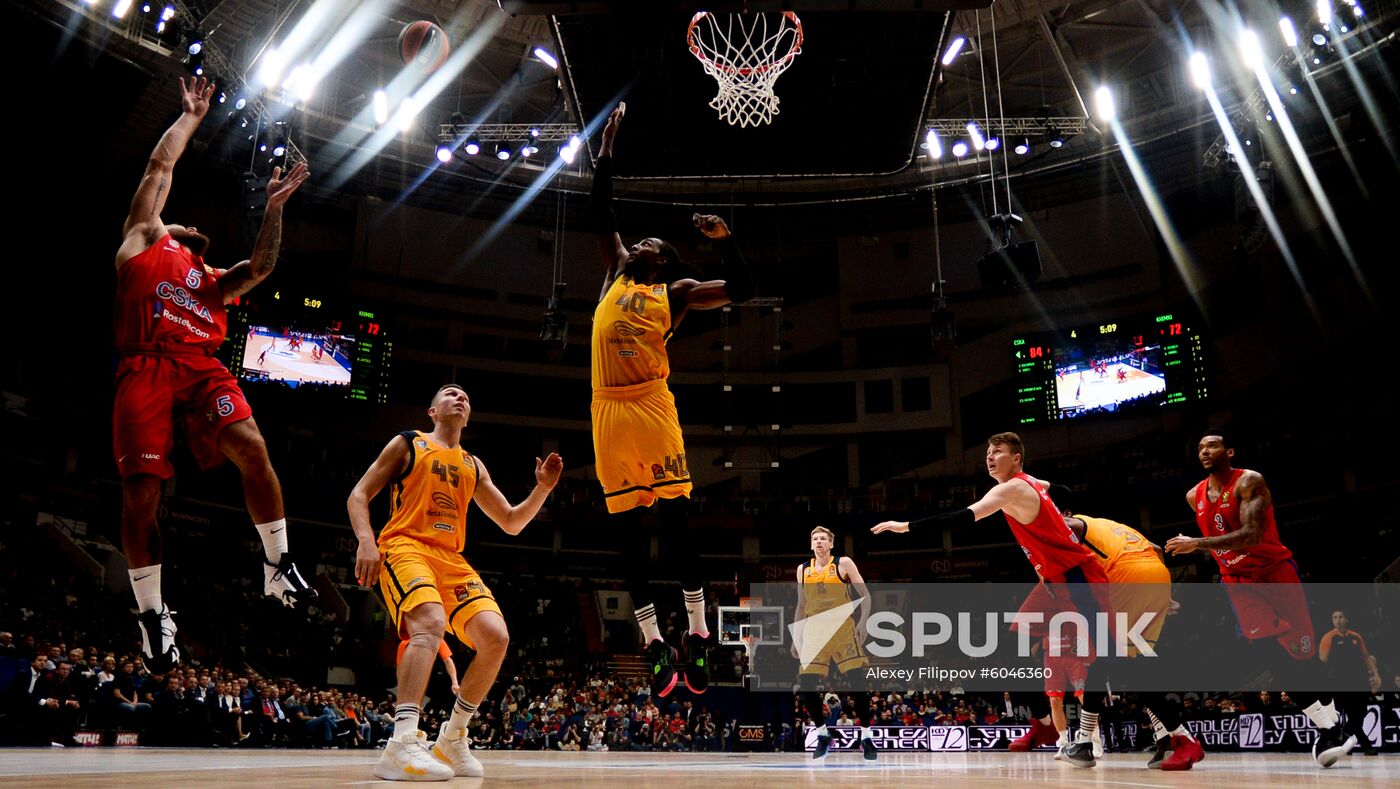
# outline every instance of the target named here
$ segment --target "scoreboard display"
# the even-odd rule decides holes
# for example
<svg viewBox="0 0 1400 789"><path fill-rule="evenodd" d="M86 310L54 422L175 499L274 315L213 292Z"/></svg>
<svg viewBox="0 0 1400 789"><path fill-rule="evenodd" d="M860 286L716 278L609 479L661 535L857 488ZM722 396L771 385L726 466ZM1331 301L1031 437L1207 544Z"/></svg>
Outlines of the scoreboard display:
<svg viewBox="0 0 1400 789"><path fill-rule="evenodd" d="M1016 418L1019 425L1037 424L1101 414L1134 413L1206 400L1208 393L1205 353L1201 334L1190 321L1168 314L1115 321L1014 338L1012 343Z"/></svg>
<svg viewBox="0 0 1400 789"><path fill-rule="evenodd" d="M275 290L257 301L244 297L230 306L228 336L220 355L235 375L245 382L274 384L295 389L310 387L342 393L347 400L378 405L386 404L393 346L387 332L374 311L341 306L319 296Z"/></svg>

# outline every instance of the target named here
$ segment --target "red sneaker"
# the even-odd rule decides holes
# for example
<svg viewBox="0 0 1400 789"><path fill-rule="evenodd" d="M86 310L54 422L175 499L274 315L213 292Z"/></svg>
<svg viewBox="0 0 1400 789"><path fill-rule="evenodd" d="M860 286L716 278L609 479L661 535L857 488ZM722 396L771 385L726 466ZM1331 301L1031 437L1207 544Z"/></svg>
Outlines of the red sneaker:
<svg viewBox="0 0 1400 789"><path fill-rule="evenodd" d="M1043 723L1038 720L1033 720L1030 728L1026 734L1010 743L1009 750L1013 752L1026 752L1043 745L1054 745L1058 738L1058 733L1053 726Z"/></svg>
<svg viewBox="0 0 1400 789"><path fill-rule="evenodd" d="M1160 769L1164 771L1181 771L1190 770L1194 764L1203 760L1205 755L1204 751L1198 741L1192 738L1180 735L1172 735L1172 754L1162 761Z"/></svg>

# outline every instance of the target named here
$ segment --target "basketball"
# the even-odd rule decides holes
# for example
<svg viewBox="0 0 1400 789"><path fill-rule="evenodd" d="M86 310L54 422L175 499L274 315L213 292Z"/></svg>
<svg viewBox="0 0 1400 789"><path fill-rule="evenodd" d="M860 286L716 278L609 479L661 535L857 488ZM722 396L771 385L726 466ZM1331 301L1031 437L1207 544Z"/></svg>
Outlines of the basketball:
<svg viewBox="0 0 1400 789"><path fill-rule="evenodd" d="M445 31L435 23L423 19L406 25L398 36L399 50L404 63L421 69L426 73L432 73L444 63L450 51L450 47Z"/></svg>

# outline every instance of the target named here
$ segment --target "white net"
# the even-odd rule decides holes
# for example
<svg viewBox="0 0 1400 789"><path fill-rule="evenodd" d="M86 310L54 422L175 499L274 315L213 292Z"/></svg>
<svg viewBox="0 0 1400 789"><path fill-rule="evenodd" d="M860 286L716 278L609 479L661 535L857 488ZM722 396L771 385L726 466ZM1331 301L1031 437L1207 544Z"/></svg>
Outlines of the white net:
<svg viewBox="0 0 1400 789"><path fill-rule="evenodd" d="M715 14L699 11L689 24L687 39L690 50L718 86L718 93L709 103L728 124L744 127L770 123L779 110L779 99L774 90L774 83L802 50L802 25L795 13L767 14Z"/></svg>

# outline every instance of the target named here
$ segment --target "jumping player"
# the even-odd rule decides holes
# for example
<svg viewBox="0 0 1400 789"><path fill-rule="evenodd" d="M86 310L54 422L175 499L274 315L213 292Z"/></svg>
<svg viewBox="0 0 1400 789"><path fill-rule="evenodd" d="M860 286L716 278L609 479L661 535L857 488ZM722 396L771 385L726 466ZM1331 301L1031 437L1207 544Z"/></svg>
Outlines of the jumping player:
<svg viewBox="0 0 1400 789"><path fill-rule="evenodd" d="M821 697L815 686L817 681L829 676L830 664L835 663L837 672L848 674L865 669L870 663L861 645L866 635L866 621L870 613L871 601L863 579L853 560L849 556L833 557L834 533L824 526L816 526L809 535L814 558L797 567L798 599L795 623L852 601L852 591L860 597L856 621L846 620L821 650L799 669L799 684L807 713L817 725L817 741L813 759L821 759L827 756L832 738L828 733ZM868 693L852 693L856 707L855 713L862 722L861 747L865 760L875 760L879 756L871 732L871 713ZM791 648L793 657L801 659L801 645L795 638ZM846 684L853 685L862 680L851 677Z"/></svg>
<svg viewBox="0 0 1400 789"><path fill-rule="evenodd" d="M290 560L280 486L250 408L231 373L212 355L225 338L227 319L224 305L253 288L273 271L280 245L283 206L309 175L305 164L297 164L285 177L277 167L267 185L267 208L251 257L223 271L203 262L210 240L195 228L165 223L160 215L168 198L175 165L207 111L215 86L200 76L188 84L180 79L182 114L164 134L151 155L123 228L123 240L116 255L115 335L119 357L114 408L114 453L122 480L122 543L138 608L144 655L153 671L165 671L180 659L172 613L161 599L161 539L157 518L162 482L174 473L170 461L176 417L183 420L189 443L201 467L208 469L230 458L241 472L246 505L264 545L264 592L291 607L317 597Z"/></svg>
<svg viewBox="0 0 1400 789"><path fill-rule="evenodd" d="M913 524L939 530L971 526L979 520L1001 512L1034 569L1048 587L1069 598L1060 602L1074 606L1093 627L1099 612L1110 610L1106 587L1108 579L1095 556L1066 524L1047 493L1048 484L1023 472L1024 446L1016 433L1006 432L989 437L986 458L987 471L999 483L972 506L910 522L885 521L872 528L872 532L908 532ZM1093 767L1092 736L1097 729L1098 716L1106 701L1102 690L1087 690L1076 740L1060 752L1063 760L1076 766ZM1090 668L1085 688L1102 688L1102 682L1095 681L1095 668ZM1049 738L1044 744L1054 743L1054 732L1045 720Z"/></svg>
<svg viewBox="0 0 1400 789"><path fill-rule="evenodd" d="M670 552L680 574L688 623L683 681L694 694L707 689L710 634L705 618L704 585L696 555L689 543L687 513L691 482L674 398L668 388L669 361L666 343L688 310L714 309L752 296L752 280L723 220L716 216L693 215L695 226L722 250L726 263L726 279L703 281L678 276L675 271L683 264L674 246L660 238L648 237L627 248L622 242L611 203L614 142L625 112L625 104L619 104L605 124L594 175L592 201L599 251L606 273L592 327L592 424L597 473L612 521L621 529L630 590L651 667L653 696L665 698L677 684L676 650L665 643L660 632L648 577L650 535L642 529L641 511L654 503L664 527L662 541L680 543Z"/></svg>
<svg viewBox="0 0 1400 789"><path fill-rule="evenodd" d="M1275 676L1296 675L1286 687L1319 730L1312 754L1321 767L1331 767L1354 747L1357 739L1344 736L1331 694L1311 694L1309 699L1293 689L1307 690L1305 683L1320 680L1313 628L1304 591L1292 553L1280 542L1274 517L1271 492L1260 472L1232 467L1235 450L1223 430L1209 430L1199 439L1197 456L1209 476L1186 492L1186 501L1195 514L1202 537L1175 536L1166 543L1166 552L1175 555L1208 550L1216 561L1238 621L1240 633L1253 644L1274 640L1282 650L1268 657L1271 663L1286 655L1288 659L1274 664Z"/></svg>
<svg viewBox="0 0 1400 789"><path fill-rule="evenodd" d="M510 635L495 599L475 569L463 557L467 508L472 501L507 534L516 535L533 519L555 485L562 470L562 458L552 453L543 461L536 459L535 488L523 502L512 506L493 483L483 463L460 446L461 433L470 416L470 400L462 388L449 383L436 392L427 413L435 425L431 432L405 431L394 437L356 485L346 504L357 539L356 578L363 585L379 584L399 637L410 641L399 662L394 734L373 772L384 780L447 780L455 776L483 776L482 764L470 753L467 727L494 680L506 653ZM449 629L476 654L462 679L451 717L441 725L436 743L431 747L418 727L421 700L444 632ZM386 485L391 485L390 519L376 540L370 520L369 503Z"/></svg>

